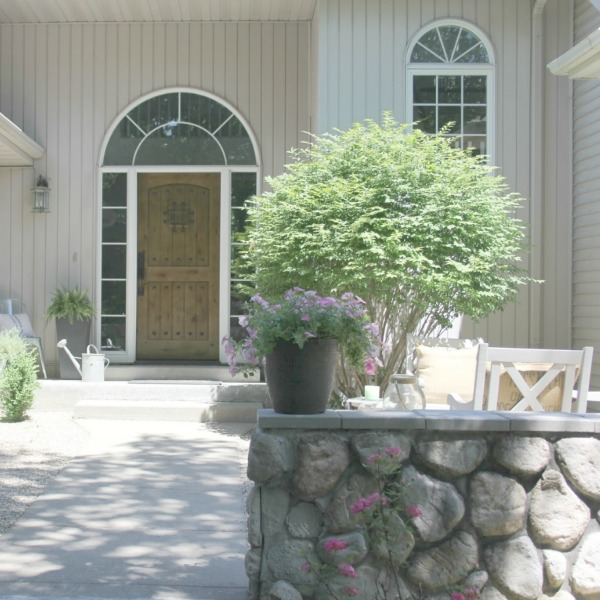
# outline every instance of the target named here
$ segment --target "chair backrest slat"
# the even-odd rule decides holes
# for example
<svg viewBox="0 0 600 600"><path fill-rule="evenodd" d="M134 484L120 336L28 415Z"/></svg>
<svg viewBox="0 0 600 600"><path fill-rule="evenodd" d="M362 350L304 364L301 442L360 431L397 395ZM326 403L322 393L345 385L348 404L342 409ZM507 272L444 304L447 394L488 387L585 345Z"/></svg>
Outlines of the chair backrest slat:
<svg viewBox="0 0 600 600"><path fill-rule="evenodd" d="M488 381L487 398L487 409L497 411L500 388L500 378L503 372L508 374L523 397L510 410L523 410L544 411L540 396L560 374L564 373L563 387L561 397L561 411L566 412L577 412L581 413L586 412L593 348L587 347L581 350L557 350L491 347L483 342L479 347L474 392L474 408L480 410L484 408L486 380ZM538 366L543 375L530 385L523 376L518 364L529 365L528 370L538 371L533 366ZM577 400L573 402L573 392L577 381Z"/></svg>

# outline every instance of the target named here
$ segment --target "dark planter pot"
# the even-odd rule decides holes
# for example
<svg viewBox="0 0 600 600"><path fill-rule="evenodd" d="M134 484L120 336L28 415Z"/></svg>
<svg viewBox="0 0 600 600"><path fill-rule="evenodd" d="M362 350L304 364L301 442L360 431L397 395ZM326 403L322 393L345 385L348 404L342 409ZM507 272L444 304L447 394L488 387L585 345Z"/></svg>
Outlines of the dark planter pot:
<svg viewBox="0 0 600 600"><path fill-rule="evenodd" d="M71 324L68 319L56 318L57 340L59 341L63 339L67 339L67 346L69 350L75 357L79 358L87 351L87 347L90 342L91 326L91 320L76 320ZM59 349L59 361L60 375L61 379L81 379L81 376L64 350Z"/></svg>
<svg viewBox="0 0 600 600"><path fill-rule="evenodd" d="M294 342L282 341L278 342L273 353L265 357L265 373L267 385L274 412L289 414L315 414L324 412L334 387L335 375L339 357L337 339L309 339L301 350Z"/></svg>

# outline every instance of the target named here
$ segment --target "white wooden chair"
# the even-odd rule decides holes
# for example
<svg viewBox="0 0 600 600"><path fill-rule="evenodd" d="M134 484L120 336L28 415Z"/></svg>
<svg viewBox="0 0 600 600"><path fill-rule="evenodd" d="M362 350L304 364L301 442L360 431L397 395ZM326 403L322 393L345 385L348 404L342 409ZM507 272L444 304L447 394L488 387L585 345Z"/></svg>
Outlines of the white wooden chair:
<svg viewBox="0 0 600 600"><path fill-rule="evenodd" d="M451 409L534 411L546 411L551 403L545 402L543 396L548 394L553 386L555 391L554 410L565 412L586 413L587 397L592 365L593 347L586 347L581 350L557 350L489 347L487 343L481 343L478 350L473 399L467 402L457 394L449 394L448 401ZM498 401L502 385L501 377L510 382L518 391L520 398L514 398L514 403L510 407ZM572 399L574 390L577 390L576 399Z"/></svg>

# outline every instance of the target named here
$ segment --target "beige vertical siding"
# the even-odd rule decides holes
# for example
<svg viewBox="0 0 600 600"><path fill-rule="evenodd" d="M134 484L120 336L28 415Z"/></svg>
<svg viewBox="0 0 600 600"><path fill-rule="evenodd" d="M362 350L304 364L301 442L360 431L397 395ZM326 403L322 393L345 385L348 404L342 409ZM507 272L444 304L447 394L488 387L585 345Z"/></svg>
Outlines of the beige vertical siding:
<svg viewBox="0 0 600 600"><path fill-rule="evenodd" d="M438 18L461 18L476 25L488 35L494 48L496 60L496 133L494 159L512 190L529 199L518 212L518 216L528 225L532 241L544 241L523 257L523 264L532 276L547 281L542 287L531 286L521 292L516 303L478 324L466 322L463 328L464 335L480 335L492 343L507 346L567 346L570 342L568 279L570 275L570 238L568 212L570 205L570 131L568 123L569 83L558 81L547 82L545 64L571 46L572 4L570 0L548 0L544 17L547 27L541 38L537 64L533 65L532 3L519 0L423 0L419 2L408 0L324 0L317 6L319 61L318 131L343 128L367 118L379 119L383 111L392 111L399 122L407 119L405 92L405 56L407 45L420 28ZM540 84L545 86L537 97L532 92L532 79L534 68L541 74ZM533 186L536 164L536 149L543 149L544 154L537 167L538 184ZM540 144L545 137L561 144L561 148ZM531 118L544 111L536 130ZM540 98L542 92L551 95L546 105ZM531 106L535 98L540 105Z"/></svg>
<svg viewBox="0 0 600 600"><path fill-rule="evenodd" d="M573 343L575 347L590 345L595 347L593 378L592 386L600 390L600 179L600 80L575 80L573 93L574 168L573 177L574 192L573 207ZM600 13L586 0L577 0L575 7L575 42L578 42L600 27Z"/></svg>
<svg viewBox="0 0 600 600"><path fill-rule="evenodd" d="M0 110L47 150L45 158L35 165L35 173L48 176L51 188L51 214L31 215L30 189L34 181L33 169L0 169L0 297L10 296L24 300L46 345L46 356L50 362L56 358L54 325L46 326L43 313L57 285L81 285L94 293L97 219L97 169L101 145L107 130L119 113L143 94L171 86L186 86L216 94L235 106L249 122L261 147L264 175L281 173L289 148L298 147L310 125L310 23L202 23L0 25Z"/></svg>

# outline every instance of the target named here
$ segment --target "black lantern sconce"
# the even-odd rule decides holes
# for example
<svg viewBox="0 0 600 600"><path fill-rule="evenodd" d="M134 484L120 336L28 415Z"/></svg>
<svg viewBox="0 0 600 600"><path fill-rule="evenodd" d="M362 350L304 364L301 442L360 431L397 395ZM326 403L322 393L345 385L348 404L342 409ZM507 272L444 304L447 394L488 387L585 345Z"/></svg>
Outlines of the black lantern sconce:
<svg viewBox="0 0 600 600"><path fill-rule="evenodd" d="M36 186L32 189L33 195L33 205L32 212L37 213L50 213L49 204L50 189L48 185L48 180L40 174L36 182Z"/></svg>

